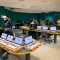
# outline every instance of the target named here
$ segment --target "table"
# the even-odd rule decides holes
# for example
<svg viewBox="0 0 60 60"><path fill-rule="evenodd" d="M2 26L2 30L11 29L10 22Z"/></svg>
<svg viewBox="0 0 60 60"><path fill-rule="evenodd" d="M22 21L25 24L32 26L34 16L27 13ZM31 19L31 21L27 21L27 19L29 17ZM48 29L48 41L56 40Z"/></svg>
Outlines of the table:
<svg viewBox="0 0 60 60"><path fill-rule="evenodd" d="M60 34L60 30L56 30L55 32L51 32L50 30L46 30L48 31L44 31L47 32L49 34L53 34L54 36L54 43L57 43L57 35ZM45 32L41 30L35 30L37 29L30 30L30 27L29 30L27 26L24 26L27 28L25 28L21 26L20 30L22 27L22 30L34 31L36 32L36 40L37 40L38 33L37 32Z"/></svg>
<svg viewBox="0 0 60 60"><path fill-rule="evenodd" d="M25 30L26 31L30 30L30 28L26 26L22 26L18 27L22 30L23 30L23 34L25 34Z"/></svg>
<svg viewBox="0 0 60 60"><path fill-rule="evenodd" d="M0 42L0 51L2 56L3 51L2 53L2 49L6 51L10 54L16 55L25 54L25 60L30 60L30 53L34 51L35 50L37 49L35 48L37 48L42 45L39 43L39 46L36 47L36 46L31 50L25 48L27 47L23 45L24 46L22 50L16 51L16 49L19 49L20 45L18 48L14 49L13 48L13 52L11 48L8 48L7 44L5 45L6 44L1 44ZM35 41L34 39L33 41ZM15 49L15 53L14 51Z"/></svg>
<svg viewBox="0 0 60 60"><path fill-rule="evenodd" d="M18 55L25 54L25 60L30 60L30 54L31 52L27 50L25 50L25 49L18 52L19 53L14 53L7 50L2 47L1 49L0 47L1 56L2 54L2 49L6 50L9 54Z"/></svg>
<svg viewBox="0 0 60 60"><path fill-rule="evenodd" d="M57 31L53 32L52 30L52 32L49 30L45 31L41 30L35 30L35 32L41 32L45 32L49 34L53 34L54 36L54 43L58 42L57 41L57 35L60 34L58 30L58 33ZM37 40L37 35L39 34L36 33L36 38Z"/></svg>

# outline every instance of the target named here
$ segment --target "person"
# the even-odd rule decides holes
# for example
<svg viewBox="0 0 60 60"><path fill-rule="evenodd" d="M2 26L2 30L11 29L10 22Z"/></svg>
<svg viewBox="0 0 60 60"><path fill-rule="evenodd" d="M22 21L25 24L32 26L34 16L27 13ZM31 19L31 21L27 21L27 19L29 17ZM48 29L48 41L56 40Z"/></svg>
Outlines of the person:
<svg viewBox="0 0 60 60"><path fill-rule="evenodd" d="M36 29L37 25L35 24L33 20L32 20L30 24L30 28L35 29Z"/></svg>
<svg viewBox="0 0 60 60"><path fill-rule="evenodd" d="M40 24L42 27L47 25L44 24L46 23L44 22L46 21L42 20L41 19Z"/></svg>
<svg viewBox="0 0 60 60"><path fill-rule="evenodd" d="M60 30L60 19L58 19L57 22L57 29Z"/></svg>
<svg viewBox="0 0 60 60"><path fill-rule="evenodd" d="M34 18L33 17L33 22L36 24L38 24L38 21Z"/></svg>
<svg viewBox="0 0 60 60"><path fill-rule="evenodd" d="M11 19L6 16L1 17L4 19L4 24L3 22L2 28L12 28L12 24Z"/></svg>
<svg viewBox="0 0 60 60"><path fill-rule="evenodd" d="M2 27L3 28L6 30L3 32L9 35L13 35L13 32L11 31L12 25L11 19L4 15L4 16L1 17L5 20L4 21ZM2 50L2 54L4 54L6 52L3 48ZM9 54L8 52L7 55Z"/></svg>

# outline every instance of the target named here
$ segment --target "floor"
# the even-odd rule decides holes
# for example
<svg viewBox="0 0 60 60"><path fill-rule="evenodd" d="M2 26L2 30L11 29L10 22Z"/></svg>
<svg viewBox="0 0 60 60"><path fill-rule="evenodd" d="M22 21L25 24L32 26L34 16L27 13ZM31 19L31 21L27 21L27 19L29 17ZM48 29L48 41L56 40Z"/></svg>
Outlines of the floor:
<svg viewBox="0 0 60 60"><path fill-rule="evenodd" d="M30 56L30 60L60 60L60 36L58 35L57 39L57 43L55 45L53 42L50 44L46 43L45 45L42 43L41 42L42 46L41 46L33 52L32 52ZM25 60L25 55L18 55L20 56L12 55L10 53L9 58L8 60ZM53 38L53 37L52 36L52 38Z"/></svg>

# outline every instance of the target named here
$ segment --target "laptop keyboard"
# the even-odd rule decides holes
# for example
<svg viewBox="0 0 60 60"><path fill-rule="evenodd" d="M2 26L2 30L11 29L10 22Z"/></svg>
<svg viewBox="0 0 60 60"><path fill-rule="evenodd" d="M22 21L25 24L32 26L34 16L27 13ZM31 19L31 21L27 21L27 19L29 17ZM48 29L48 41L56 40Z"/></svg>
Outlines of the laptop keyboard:
<svg viewBox="0 0 60 60"><path fill-rule="evenodd" d="M37 44L37 43L31 46L27 46L31 48L32 48L36 46Z"/></svg>
<svg viewBox="0 0 60 60"><path fill-rule="evenodd" d="M16 44L11 44L11 45L16 47L21 46Z"/></svg>
<svg viewBox="0 0 60 60"><path fill-rule="evenodd" d="M32 43L27 46L32 46L37 43Z"/></svg>
<svg viewBox="0 0 60 60"><path fill-rule="evenodd" d="M17 47L17 45L13 44L10 45Z"/></svg>
<svg viewBox="0 0 60 60"><path fill-rule="evenodd" d="M17 48L17 47L10 44L7 46L14 49Z"/></svg>
<svg viewBox="0 0 60 60"><path fill-rule="evenodd" d="M8 41L4 41L4 43L8 44L10 42Z"/></svg>

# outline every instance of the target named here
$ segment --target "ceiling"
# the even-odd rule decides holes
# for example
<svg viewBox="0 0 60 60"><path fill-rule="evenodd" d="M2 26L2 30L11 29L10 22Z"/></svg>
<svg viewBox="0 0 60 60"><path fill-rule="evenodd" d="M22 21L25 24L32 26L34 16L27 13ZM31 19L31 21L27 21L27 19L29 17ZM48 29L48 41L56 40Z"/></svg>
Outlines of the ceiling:
<svg viewBox="0 0 60 60"><path fill-rule="evenodd" d="M23 12L44 12L57 11L59 12L60 10L60 0L0 0L0 6L4 6L10 8L11 8L12 11Z"/></svg>

